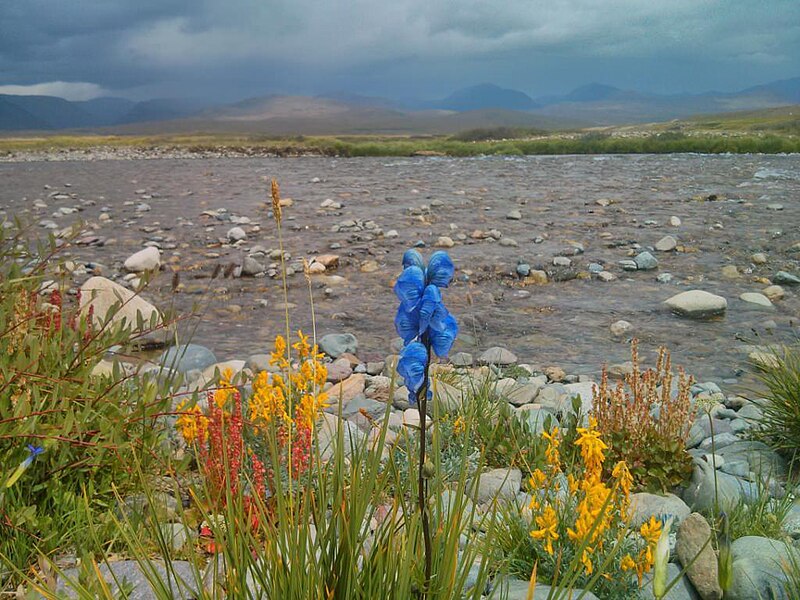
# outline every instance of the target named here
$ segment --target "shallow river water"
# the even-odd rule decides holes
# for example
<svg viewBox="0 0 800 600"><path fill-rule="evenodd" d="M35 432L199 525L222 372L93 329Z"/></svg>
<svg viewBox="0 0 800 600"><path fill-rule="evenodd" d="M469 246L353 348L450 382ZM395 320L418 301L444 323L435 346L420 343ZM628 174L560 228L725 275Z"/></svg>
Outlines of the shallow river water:
<svg viewBox="0 0 800 600"><path fill-rule="evenodd" d="M312 282L317 332L351 331L359 338L361 358L381 358L390 352L396 302L391 289L403 251L420 240L427 255L439 236L450 236L457 244L449 250L457 268L457 281L445 294L446 303L460 321L462 334L455 349L476 352L501 344L535 366L557 365L572 373L596 373L602 364L621 362L630 357L626 338L614 339L608 327L620 318L630 322L648 363L660 343L672 349L674 361L703 380L748 382L748 345L776 343L796 338L800 314L799 287L785 286L787 296L771 310L756 309L739 299L741 292L760 291L779 269L800 276L800 252L790 250L800 239L800 156L643 155L500 158L391 158L193 159L48 161L0 163L0 210L36 222L51 220L61 227L81 218L104 245L69 248L67 255L100 264L106 277L122 273L121 262L149 240L161 244L165 266L143 294L160 307L184 312L197 304L202 317L183 326L193 328L193 341L210 346L221 360L266 351L274 335L284 329L283 299L279 278L210 278L217 266L238 265L253 246L278 247L276 227L265 207L269 190L263 178L277 178L293 205L284 210L284 244L292 259L330 252L341 256L338 284L318 275ZM661 303L687 288L706 290L728 298L727 315L710 321L692 321L672 315ZM624 272L617 263L669 234L678 238L679 252L653 252L660 264L655 271ZM302 274L288 278L293 328L311 329L308 291ZM560 281L524 286L514 272L518 261L550 271ZM224 215L249 218L248 238L239 248L220 243L233 225ZM611 282L573 277L595 261L618 277ZM553 267L553 257L569 254L580 243L585 253L571 256L572 268ZM494 229L516 242L516 246L471 236ZM372 220L381 232L338 225ZM768 263L753 266L750 256L757 251L767 253ZM725 278L721 270L727 265L738 266L739 278ZM326 198L342 204L340 210L319 207ZM173 270L180 273L179 293L172 294ZM81 209L74 214L53 216L61 207ZM667 272L674 277L671 283L657 283L656 277ZM377 261L377 270L361 272L366 262ZM227 208L221 219L202 213ZM515 208L522 214L518 221L505 218ZM150 211L136 210L140 201L150 205ZM680 218L681 226L670 226L672 215Z"/></svg>

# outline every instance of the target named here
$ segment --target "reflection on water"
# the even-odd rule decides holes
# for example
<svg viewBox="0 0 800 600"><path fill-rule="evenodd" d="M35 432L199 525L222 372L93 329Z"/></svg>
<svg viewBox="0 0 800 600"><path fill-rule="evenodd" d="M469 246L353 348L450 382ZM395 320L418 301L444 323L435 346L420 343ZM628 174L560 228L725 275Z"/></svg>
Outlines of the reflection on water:
<svg viewBox="0 0 800 600"><path fill-rule="evenodd" d="M318 332L351 331L357 335L363 358L379 358L390 352L395 302L391 289L403 250L420 240L430 248L441 235L457 240L450 252L458 268L458 280L447 293L447 304L460 319L463 333L456 349L477 351L498 343L512 349L523 361L542 366L555 364L577 373L595 373L603 363L627 360L628 345L612 338L608 325L621 318L631 322L648 361L659 343L671 347L675 364L682 364L701 379L732 379L746 364L746 344L784 341L795 336L800 305L796 287L771 311L756 310L738 299L741 292L760 291L778 269L800 274L800 254L789 251L800 239L800 159L796 156L598 156L450 158L334 159L329 158L170 160L0 164L0 204L7 212L40 221L59 208L94 201L78 215L98 228L92 234L112 240L106 247L75 248L73 256L105 265L104 274L117 272L120 262L149 239L162 245L167 269L154 280L148 295L160 304L185 312L196 302L206 307L194 333L195 341L211 346L222 360L265 350L274 334L284 329L280 283L270 278L209 280L217 264L239 263L253 245L277 248L276 230L264 209L267 191L262 178L276 177L294 205L285 210L285 243L294 258L330 251L341 255L340 285L316 277L313 284ZM704 322L680 319L663 310L662 300L692 287L726 296L730 304L725 318ZM552 271L552 257L567 254L574 266L558 272L566 280L595 263L604 265L619 278L609 283L584 278L523 288L514 272L518 261ZM660 263L656 271L627 273L616 263L668 234L675 235L684 252L655 253ZM219 208L260 226L241 249L219 244L232 224L201 213ZM290 278L289 300L294 328L311 329L308 293L301 275ZM374 230L351 228L333 231L337 224L372 220L385 233L395 229L399 237L374 236ZM516 246L471 237L495 229L516 242ZM170 295L171 270L179 270L184 292ZM767 265L751 265L750 255L763 251L770 257ZM727 280L721 273L725 265L736 265L742 276ZM320 209L320 203L329 198L344 204L341 210ZM76 195L67 201L47 198L56 189ZM673 283L657 283L657 274L672 273ZM377 261L378 271L361 272L366 261ZM505 218L513 208L522 214L520 221ZM48 209L33 209L35 199L45 200ZM142 197L152 210L136 212ZM670 216L680 217L680 227L669 226ZM53 219L66 225L73 215ZM112 220L98 220L104 209ZM580 244L585 253L571 255Z"/></svg>

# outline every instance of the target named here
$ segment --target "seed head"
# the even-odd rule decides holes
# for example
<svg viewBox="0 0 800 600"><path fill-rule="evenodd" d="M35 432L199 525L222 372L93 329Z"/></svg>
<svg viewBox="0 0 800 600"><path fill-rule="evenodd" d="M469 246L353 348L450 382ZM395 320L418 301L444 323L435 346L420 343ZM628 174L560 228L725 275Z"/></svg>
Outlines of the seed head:
<svg viewBox="0 0 800 600"><path fill-rule="evenodd" d="M271 179L271 189L272 205L274 217L277 223L280 223L282 218L280 200L280 192L278 183L276 179Z"/></svg>

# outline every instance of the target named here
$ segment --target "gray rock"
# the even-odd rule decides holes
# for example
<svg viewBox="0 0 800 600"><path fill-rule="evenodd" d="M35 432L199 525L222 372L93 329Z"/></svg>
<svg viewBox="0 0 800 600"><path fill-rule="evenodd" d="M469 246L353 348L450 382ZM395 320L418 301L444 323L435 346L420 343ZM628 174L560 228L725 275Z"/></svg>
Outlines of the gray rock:
<svg viewBox="0 0 800 600"><path fill-rule="evenodd" d="M740 438L731 432L727 432L725 433L716 434L712 437L709 437L705 439L700 443L699 448L705 451L710 451L713 447L718 452L725 447L740 441Z"/></svg>
<svg viewBox="0 0 800 600"><path fill-rule="evenodd" d="M661 273L656 277L656 281L659 283L666 284L670 283L673 279L673 275L670 273Z"/></svg>
<svg viewBox="0 0 800 600"><path fill-rule="evenodd" d="M461 367L465 367L472 366L473 362L473 357L471 354L464 352L458 352L450 356L450 361L454 366Z"/></svg>
<svg viewBox="0 0 800 600"><path fill-rule="evenodd" d="M336 415L323 412L320 418L321 422L317 430L316 440L322 460L331 460L339 451L348 459L352 454L353 450L359 446L365 438L367 434L360 429L356 423L341 419ZM340 427L342 431L342 445L338 448L338 433Z"/></svg>
<svg viewBox="0 0 800 600"><path fill-rule="evenodd" d="M247 235L245 231L240 227L234 227L229 229L226 235L227 239L231 242L237 242L246 239Z"/></svg>
<svg viewBox="0 0 800 600"><path fill-rule="evenodd" d="M552 261L554 266L568 267L572 265L572 261L570 258L562 256L555 256Z"/></svg>
<svg viewBox="0 0 800 600"><path fill-rule="evenodd" d="M690 515L691 510L681 498L672 494L661 495L644 492L635 493L630 495L631 515L631 525L638 527L652 516L671 515L675 518L673 526L677 525L684 519Z"/></svg>
<svg viewBox="0 0 800 600"><path fill-rule="evenodd" d="M242 276L254 276L265 273L267 268L266 266L258 262L256 259L249 256L246 256L243 260L241 272Z"/></svg>
<svg viewBox="0 0 800 600"><path fill-rule="evenodd" d="M539 406L529 404L517 408L514 412L516 418L527 425L530 432L534 435L539 435L546 429L545 424L549 416L552 425L559 425L558 419L549 411Z"/></svg>
<svg viewBox="0 0 800 600"><path fill-rule="evenodd" d="M528 600L529 581L514 579L502 581L498 586L500 594L492 597L505 598L508 600ZM553 597L551 586L545 584L537 583L533 595L532 600L548 600ZM591 592L576 588L572 590L571 598L580 598L583 600L598 600L597 596Z"/></svg>
<svg viewBox="0 0 800 600"><path fill-rule="evenodd" d="M680 579L663 598L663 600L698 600L699 597L692 586L688 578L684 575ZM644 575L642 588L640 592L640 600L656 600L653 591L653 571ZM681 568L677 565L669 562L668 567L666 580L668 585L681 575Z"/></svg>
<svg viewBox="0 0 800 600"><path fill-rule="evenodd" d="M796 539L800 537L800 498L794 501L794 503L789 510L782 524L782 529L789 535Z"/></svg>
<svg viewBox="0 0 800 600"><path fill-rule="evenodd" d="M480 364L485 364L501 366L506 366L516 364L518 361L517 356L507 349L500 347L493 347L488 349L480 356L478 360Z"/></svg>
<svg viewBox="0 0 800 600"><path fill-rule="evenodd" d="M186 344L176 346L167 350L155 361L160 365L170 368L181 373L185 373L191 370L197 370L202 371L208 367L217 363L217 359L211 350L203 346L195 344Z"/></svg>
<svg viewBox="0 0 800 600"><path fill-rule="evenodd" d="M518 263L516 267L515 272L521 277L526 277L530 274L531 270L531 266L526 263Z"/></svg>
<svg viewBox="0 0 800 600"><path fill-rule="evenodd" d="M634 257L634 261L636 265L638 270L652 270L658 267L658 261L650 252L644 251Z"/></svg>
<svg viewBox="0 0 800 600"><path fill-rule="evenodd" d="M701 290L690 290L676 295L665 301L665 304L674 312L682 316L693 318L704 318L722 314L724 313L727 307L727 299Z"/></svg>
<svg viewBox="0 0 800 600"><path fill-rule="evenodd" d="M550 411L555 414L563 414L569 411L570 407L570 396L568 391L563 384L548 384L541 388L537 396L537 404Z"/></svg>
<svg viewBox="0 0 800 600"><path fill-rule="evenodd" d="M625 259L618 262L621 268L625 271L634 271L638 270L637 263L633 260Z"/></svg>
<svg viewBox="0 0 800 600"><path fill-rule="evenodd" d="M355 336L349 333L343 333L341 334L328 334L323 336L319 341L319 347L323 352L334 359L345 353L356 354L358 347L358 342Z"/></svg>
<svg viewBox="0 0 800 600"><path fill-rule="evenodd" d="M87 316L91 308L93 325L99 328L110 316L112 325L123 324L122 326L136 332L147 331L152 323L160 327L163 323L161 316L156 308L140 296L112 281L103 277L96 276L90 278L81 286L80 309L82 316ZM140 329L138 321L143 320L143 325Z"/></svg>
<svg viewBox="0 0 800 600"><path fill-rule="evenodd" d="M135 253L126 259L124 263L124 268L131 273L138 273L155 270L159 268L161 263L160 252L156 247L148 247Z"/></svg>
<svg viewBox="0 0 800 600"><path fill-rule="evenodd" d="M770 309L774 308L772 302L764 294L760 293L746 292L748 293L742 293L739 297L741 300L755 307Z"/></svg>
<svg viewBox="0 0 800 600"><path fill-rule="evenodd" d="M521 470L514 468L507 469L501 468L486 471L479 476L475 491L475 500L478 504L489 502L496 498L499 499L511 500L515 498L520 489L522 477Z"/></svg>
<svg viewBox="0 0 800 600"><path fill-rule="evenodd" d="M667 235L660 239L655 245L655 249L662 252L668 252L674 250L677 246L677 242L676 238L670 235Z"/></svg>
<svg viewBox="0 0 800 600"><path fill-rule="evenodd" d="M718 454L722 455L726 461L747 460L751 471L765 477L783 479L788 473L788 462L764 443L759 441L740 440L717 450Z"/></svg>
<svg viewBox="0 0 800 600"><path fill-rule="evenodd" d="M678 526L675 552L678 560L687 570L687 575L702 600L721 600L722 592L718 580L718 567L717 558L713 547L711 527L703 516L698 513L692 513Z"/></svg>
<svg viewBox="0 0 800 600"><path fill-rule="evenodd" d="M627 321L623 320L619 320L611 324L610 329L611 333L616 337L621 337L626 335L632 331L633 327L631 323Z"/></svg>
<svg viewBox="0 0 800 600"><path fill-rule="evenodd" d="M773 284L794 285L800 285L800 279L796 276L785 271L778 271L772 279Z"/></svg>
<svg viewBox="0 0 800 600"><path fill-rule="evenodd" d="M100 564L99 571L109 587L112 597L124 597L130 600L156 600L164 597L163 592L154 590L150 583L151 573L145 574L137 561L131 560L120 561ZM195 575L195 570L189 561L171 560L169 575L162 562L154 560L149 563L148 570L152 569L158 575L158 579L165 587L164 591L168 591L170 598L186 600L202 596L199 591L202 586ZM77 581L80 573L76 567L65 570L57 586L58 597L77 598L82 597L67 581ZM124 584L122 591L117 582ZM129 585L129 593L123 593Z"/></svg>
<svg viewBox="0 0 800 600"><path fill-rule="evenodd" d="M733 560L733 583L731 589L725 592L725 600L751 600L755 599L792 600L785 589L787 578L783 565L789 564L793 554L794 561L800 561L800 552L779 541L757 536L745 536L733 541L731 545Z"/></svg>
<svg viewBox="0 0 800 600"><path fill-rule="evenodd" d="M744 490L739 479L724 472L714 470L713 466L701 460L695 462L691 483L683 493L683 497L687 504L700 513L714 510L717 500L722 510L730 510L743 500ZM726 467L729 462L725 457Z"/></svg>
<svg viewBox="0 0 800 600"><path fill-rule="evenodd" d="M245 363L245 368L250 370L252 373L256 374L262 371L274 372L278 368L269 364L270 358L270 354L255 354L250 356L249 356Z"/></svg>
<svg viewBox="0 0 800 600"><path fill-rule="evenodd" d="M506 218L510 220L518 220L522 219L522 215L520 211L515 209L507 213Z"/></svg>

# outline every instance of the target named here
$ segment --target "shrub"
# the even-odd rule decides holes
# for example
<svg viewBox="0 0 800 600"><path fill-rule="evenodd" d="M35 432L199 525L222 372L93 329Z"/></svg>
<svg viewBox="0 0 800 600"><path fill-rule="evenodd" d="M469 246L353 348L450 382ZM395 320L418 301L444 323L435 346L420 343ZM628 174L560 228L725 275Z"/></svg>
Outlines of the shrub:
<svg viewBox="0 0 800 600"><path fill-rule="evenodd" d="M654 491L668 491L688 481L692 471L691 457L684 448L693 416L690 393L692 379L679 370L677 390L673 390L673 378L670 356L665 348L659 348L656 368L641 372L638 358L638 344L635 339L631 345L633 369L615 388L609 387L607 371L603 369L601 384L594 392L593 413L604 438L608 442L611 461L626 460L638 488Z"/></svg>
<svg viewBox="0 0 800 600"><path fill-rule="evenodd" d="M498 538L501 560L506 560L511 574L527 579L535 566L538 580L553 585L590 589L601 598L629 598L636 593L637 583L653 567L655 546L661 533L661 522L655 519L648 521L636 532L629 528L629 497L633 480L624 460L617 462L608 475L604 475L607 448L593 418L589 418L589 427L578 427L575 441L579 458L573 464L563 460L561 450L564 438L557 427L541 435L546 442L544 467L534 469L529 481L530 504L522 507L511 505L506 511L499 527Z"/></svg>
<svg viewBox="0 0 800 600"><path fill-rule="evenodd" d="M772 361L762 366L761 379L768 389L768 402L763 408L763 416L761 423L760 435L778 451L790 458L793 462L800 458L800 346L785 347L782 352L776 352Z"/></svg>
<svg viewBox="0 0 800 600"><path fill-rule="evenodd" d="M145 471L150 474L162 456L160 449L161 433L157 419L169 403L152 380L135 388L117 367L111 376L95 377L91 371L110 347L127 342L128 332L118 327L91 327L91 314L80 314L77 303L63 298L59 288L49 287L47 292L41 293L44 276L56 270L53 244L30 253L22 243L23 235L0 238L0 393L3 399L0 403L0 556L8 565L24 570L42 554L49 555L57 551L88 550L92 542L86 536L86 520L90 511L104 512L114 503L114 488L125 495L140 479L131 466L134 454L146 457ZM88 510L84 508L83 496L89 498Z"/></svg>

